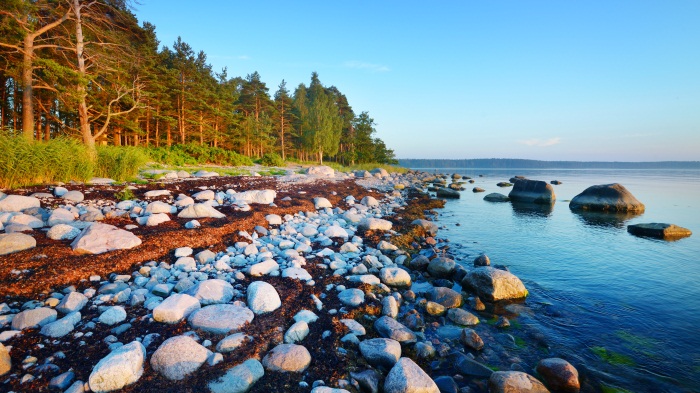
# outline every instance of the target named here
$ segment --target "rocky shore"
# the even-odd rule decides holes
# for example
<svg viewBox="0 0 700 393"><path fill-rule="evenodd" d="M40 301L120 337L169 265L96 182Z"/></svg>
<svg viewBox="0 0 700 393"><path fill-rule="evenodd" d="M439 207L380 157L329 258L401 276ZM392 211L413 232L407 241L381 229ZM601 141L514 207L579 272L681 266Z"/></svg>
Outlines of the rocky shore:
<svg viewBox="0 0 700 393"><path fill-rule="evenodd" d="M18 190L0 197L0 286L0 386L4 392L107 392L111 391L230 392L510 392L579 391L578 371L562 358L544 358L532 365L515 357L507 358L508 369L494 372L493 359L508 356L501 332L511 324L506 317L484 324L484 310L526 298L528 291L518 277L503 266L492 266L486 255L458 264L449 253L449 240L440 238L434 210L444 203L422 191L439 179L427 173L389 174L382 170L344 174L327 167L314 167L305 174L290 173L277 177L222 177L211 174L166 173L165 179L132 188L133 198L119 201L114 195L124 188L110 185L67 185Z"/></svg>

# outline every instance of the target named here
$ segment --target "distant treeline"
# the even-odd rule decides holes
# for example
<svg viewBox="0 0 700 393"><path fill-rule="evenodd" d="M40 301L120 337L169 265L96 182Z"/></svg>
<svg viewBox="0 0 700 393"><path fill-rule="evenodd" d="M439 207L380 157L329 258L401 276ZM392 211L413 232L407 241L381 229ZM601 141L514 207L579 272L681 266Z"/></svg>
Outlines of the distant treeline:
<svg viewBox="0 0 700 393"><path fill-rule="evenodd" d="M582 169L700 169L700 161L671 161L649 162L596 162L574 161L545 161L522 159L507 159L493 158L491 159L400 159L399 164L404 167L411 168L500 168L509 169L507 168L529 169Z"/></svg>

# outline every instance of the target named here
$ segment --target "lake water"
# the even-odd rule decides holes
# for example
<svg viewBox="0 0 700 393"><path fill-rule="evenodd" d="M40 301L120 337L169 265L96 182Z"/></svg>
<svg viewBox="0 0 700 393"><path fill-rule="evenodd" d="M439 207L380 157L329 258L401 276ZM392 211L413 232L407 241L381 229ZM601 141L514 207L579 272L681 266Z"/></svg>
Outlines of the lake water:
<svg viewBox="0 0 700 393"><path fill-rule="evenodd" d="M676 392L700 392L700 170L673 170L437 169L437 173L458 173L475 179L458 200L449 200L440 214L439 224L446 226L439 235L453 242L452 251L466 266L480 253L488 254L493 264L504 264L524 282L530 293L514 321L513 335L539 339L539 349L530 343L530 357L538 358L556 356L569 360L580 371L584 391ZM571 212L567 202L589 186L619 182L647 206L643 215L583 214ZM516 175L544 181L559 180L564 184L554 186L558 202L551 209L530 205L514 205L510 203L490 203L483 200L484 195L493 192L507 194L512 189L496 187L497 183ZM626 225L646 222L672 223L693 230L694 236L672 242L636 237L627 233ZM474 186L484 188L486 193L471 193ZM435 168L415 168L433 173Z"/></svg>

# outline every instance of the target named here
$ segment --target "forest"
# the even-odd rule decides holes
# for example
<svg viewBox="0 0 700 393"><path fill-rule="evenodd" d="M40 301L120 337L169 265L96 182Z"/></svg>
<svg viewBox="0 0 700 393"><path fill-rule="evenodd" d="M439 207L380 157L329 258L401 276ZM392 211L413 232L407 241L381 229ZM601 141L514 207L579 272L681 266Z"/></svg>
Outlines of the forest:
<svg viewBox="0 0 700 393"><path fill-rule="evenodd" d="M230 76L226 68L216 72L208 62L206 53L195 50L180 37L170 46L160 44L153 24L145 22L140 26L127 0L3 0L0 4L0 126L5 134L29 141L47 141L59 138L76 138L92 151L101 146L143 146L154 151L192 145L224 150L252 158L259 158L271 153L278 155L284 160L317 161L329 160L345 165L365 163L396 163L394 152L376 135L375 122L366 111L356 114L344 94L334 86L324 85L314 71L309 83L290 88L282 79L272 93L257 71L244 76Z"/></svg>

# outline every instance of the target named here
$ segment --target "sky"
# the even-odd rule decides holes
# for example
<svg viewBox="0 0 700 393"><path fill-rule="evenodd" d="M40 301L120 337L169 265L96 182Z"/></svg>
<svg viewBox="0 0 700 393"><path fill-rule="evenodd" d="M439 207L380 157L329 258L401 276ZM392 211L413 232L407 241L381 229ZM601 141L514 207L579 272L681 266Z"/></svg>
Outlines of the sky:
<svg viewBox="0 0 700 393"><path fill-rule="evenodd" d="M227 66L229 76L243 76L258 71L273 95L283 78L291 91L302 82L307 85L314 70L325 86L335 85L345 95L356 114L367 110L376 123L377 134L401 158L517 158L547 160L628 161L700 160L700 1L594 0L577 1L497 0L414 1L410 0L334 1L140 0L133 10L139 20L154 23L160 44L170 46L180 36L197 51L204 51L216 72Z"/></svg>

